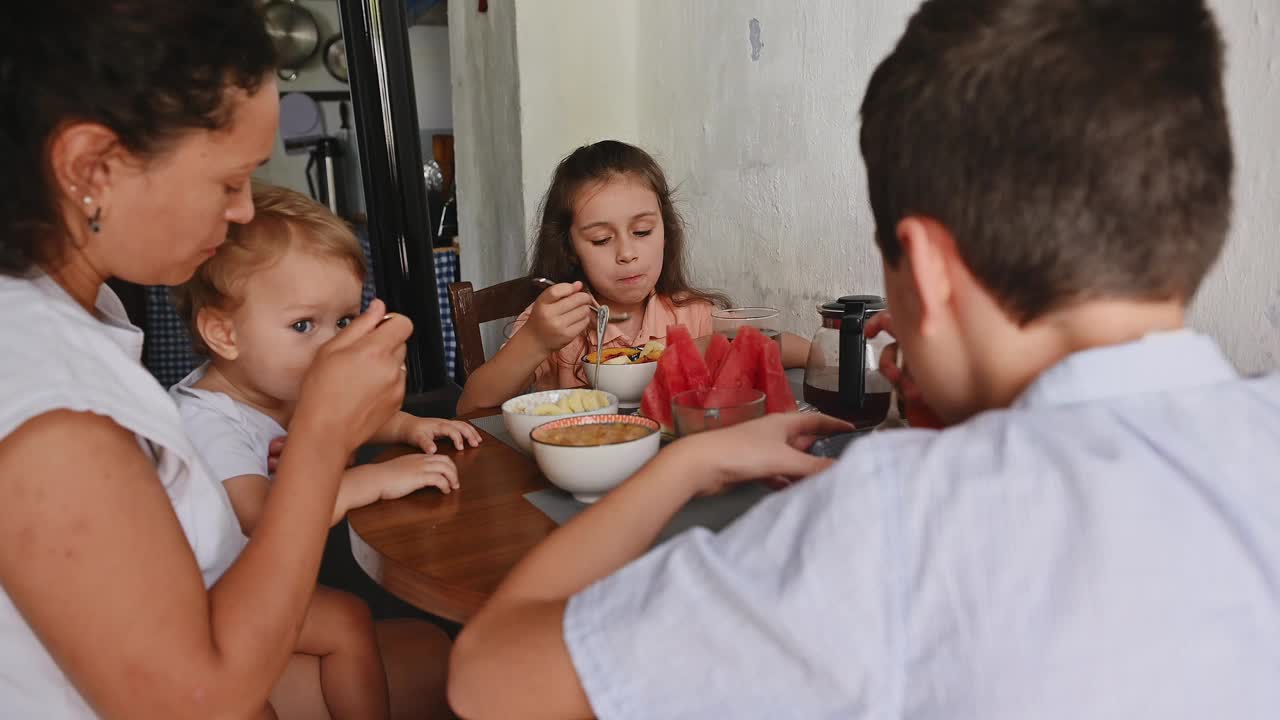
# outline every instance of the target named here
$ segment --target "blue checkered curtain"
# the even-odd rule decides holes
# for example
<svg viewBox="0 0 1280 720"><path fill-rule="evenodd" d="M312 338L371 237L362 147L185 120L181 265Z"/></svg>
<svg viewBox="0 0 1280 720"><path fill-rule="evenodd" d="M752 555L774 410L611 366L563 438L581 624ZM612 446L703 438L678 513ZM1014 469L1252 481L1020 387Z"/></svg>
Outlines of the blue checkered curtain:
<svg viewBox="0 0 1280 720"><path fill-rule="evenodd" d="M171 303L168 287L154 286L147 289L144 364L164 387L168 388L179 381L205 360L194 352L190 335ZM456 246L435 249L434 261L441 321L446 377L453 377L456 364L457 342L447 290L448 284L457 281L459 276L458 250ZM362 294L362 309L366 308L375 296L372 271L365 283ZM372 254L365 229L362 225L357 230L370 268L372 268Z"/></svg>
<svg viewBox="0 0 1280 720"><path fill-rule="evenodd" d="M147 287L146 302L146 321L143 363L164 387L170 388L203 362L204 358L194 352L192 342L185 326L170 301L169 288L161 286Z"/></svg>
<svg viewBox="0 0 1280 720"><path fill-rule="evenodd" d="M457 354L456 330L453 323L450 299L448 293L448 285L459 280L460 275L458 246L435 248L433 255L441 325L445 372L447 378L454 378Z"/></svg>

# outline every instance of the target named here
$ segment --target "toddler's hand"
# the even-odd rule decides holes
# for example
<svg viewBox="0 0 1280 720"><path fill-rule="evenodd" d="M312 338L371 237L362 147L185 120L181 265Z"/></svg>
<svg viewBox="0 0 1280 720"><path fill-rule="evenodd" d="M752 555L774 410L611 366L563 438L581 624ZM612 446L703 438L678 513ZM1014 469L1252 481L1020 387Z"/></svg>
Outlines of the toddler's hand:
<svg viewBox="0 0 1280 720"><path fill-rule="evenodd" d="M431 454L437 452L436 438L447 437L451 440L455 448L462 450L469 446L476 447L482 442L479 432L470 424L465 422L434 418L416 418L406 423L402 442L420 448L424 453Z"/></svg>
<svg viewBox="0 0 1280 720"><path fill-rule="evenodd" d="M594 315L590 308L593 301L589 295L582 291L582 282L557 284L543 291L533 305L528 323L524 329L532 331L540 346L548 353L557 352L583 333L593 321Z"/></svg>
<svg viewBox="0 0 1280 720"><path fill-rule="evenodd" d="M398 457L382 463L361 467L377 474L372 481L376 483L379 500L398 499L424 487L436 487L446 494L459 487L457 468L448 456L419 454L415 453Z"/></svg>

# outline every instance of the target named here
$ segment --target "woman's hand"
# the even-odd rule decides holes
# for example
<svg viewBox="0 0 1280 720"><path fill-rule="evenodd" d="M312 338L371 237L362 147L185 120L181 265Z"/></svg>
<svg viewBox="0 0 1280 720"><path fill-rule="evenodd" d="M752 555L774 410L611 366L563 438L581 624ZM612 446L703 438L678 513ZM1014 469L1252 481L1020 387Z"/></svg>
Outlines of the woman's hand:
<svg viewBox="0 0 1280 720"><path fill-rule="evenodd" d="M412 333L412 323L401 314L386 315L385 304L376 299L366 312L353 320L349 326L320 348L304 380L291 432L297 434L297 427L318 427L324 436L343 444L347 454L352 453L399 410L405 391L405 342Z"/></svg>
<svg viewBox="0 0 1280 720"><path fill-rule="evenodd" d="M532 331L540 347L548 354L557 352L583 333L591 325L594 315L590 308L593 303L592 297L583 291L581 282L557 284L543 291L533 305L528 322L520 331Z"/></svg>

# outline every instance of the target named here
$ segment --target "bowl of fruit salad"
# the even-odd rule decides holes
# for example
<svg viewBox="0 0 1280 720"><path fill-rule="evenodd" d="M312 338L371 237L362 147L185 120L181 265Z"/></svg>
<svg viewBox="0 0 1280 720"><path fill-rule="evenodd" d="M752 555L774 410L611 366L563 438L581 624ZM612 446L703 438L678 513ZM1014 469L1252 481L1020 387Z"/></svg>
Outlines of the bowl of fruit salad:
<svg viewBox="0 0 1280 720"><path fill-rule="evenodd" d="M657 363L665 350L665 346L661 341L653 340L643 346L614 348L606 348L601 354L591 353L581 359L588 384L617 396L620 407L631 408L639 406L645 389L653 378L657 368Z"/></svg>
<svg viewBox="0 0 1280 720"><path fill-rule="evenodd" d="M614 394L597 390L574 389L537 392L519 396L506 401L501 408L506 428L519 447L527 453L533 452L530 434L535 428L551 421L569 417L603 414L614 414L618 412L619 400Z"/></svg>

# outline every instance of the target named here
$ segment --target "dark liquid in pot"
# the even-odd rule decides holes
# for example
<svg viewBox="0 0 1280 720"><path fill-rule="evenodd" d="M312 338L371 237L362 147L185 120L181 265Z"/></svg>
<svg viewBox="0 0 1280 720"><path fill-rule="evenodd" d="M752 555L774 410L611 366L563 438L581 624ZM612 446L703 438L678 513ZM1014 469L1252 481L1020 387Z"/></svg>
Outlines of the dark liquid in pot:
<svg viewBox="0 0 1280 720"><path fill-rule="evenodd" d="M858 428L867 428L877 426L885 420L889 410L892 392L874 393L865 393L863 407L859 408L846 406L841 402L839 392L818 387L805 383L803 387L803 399L823 413L851 422Z"/></svg>

